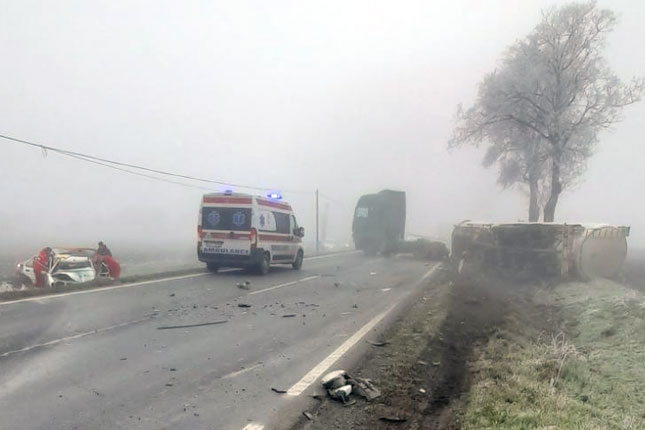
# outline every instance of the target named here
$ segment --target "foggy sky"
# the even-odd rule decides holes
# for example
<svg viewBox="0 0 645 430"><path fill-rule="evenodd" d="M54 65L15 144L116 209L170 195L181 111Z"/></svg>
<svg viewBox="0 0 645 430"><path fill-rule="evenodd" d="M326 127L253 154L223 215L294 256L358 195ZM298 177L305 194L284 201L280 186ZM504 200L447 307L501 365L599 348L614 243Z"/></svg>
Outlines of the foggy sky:
<svg viewBox="0 0 645 430"><path fill-rule="evenodd" d="M196 176L276 189L308 191L283 194L292 202L309 238L313 237L313 190L321 189L329 239L349 238L351 214L358 195L388 187L408 192L408 232L438 236L463 219L509 221L526 220L527 198L520 191L500 189L496 184L496 170L481 167L481 149L446 150L458 103L471 104L482 76L493 70L505 49L539 23L540 11L553 1L499 1L309 2L11 1L0 2L0 133L98 156ZM153 244L196 240L197 207L203 190L156 182L0 140L0 247L80 244L91 245L98 240ZM623 121L601 136L601 142L582 183L562 196L556 215L558 221L604 222L633 225L630 246L645 246L643 130L645 103L626 108ZM625 80L645 72L645 58L636 42L644 38L645 2L624 0L599 3L613 9L621 18L606 50L611 68Z"/></svg>

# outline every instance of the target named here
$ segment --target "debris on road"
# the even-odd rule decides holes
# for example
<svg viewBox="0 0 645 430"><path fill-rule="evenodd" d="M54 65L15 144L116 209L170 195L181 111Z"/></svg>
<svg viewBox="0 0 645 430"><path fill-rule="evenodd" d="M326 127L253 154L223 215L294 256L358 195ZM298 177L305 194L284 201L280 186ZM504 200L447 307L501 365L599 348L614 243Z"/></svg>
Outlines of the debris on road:
<svg viewBox="0 0 645 430"><path fill-rule="evenodd" d="M280 389L272 387L271 388L272 391L277 393L279 394L283 394L287 393L287 390Z"/></svg>
<svg viewBox="0 0 645 430"><path fill-rule="evenodd" d="M315 419L314 418L313 414L307 411L304 411L303 414L307 419L311 421L311 420Z"/></svg>
<svg viewBox="0 0 645 430"><path fill-rule="evenodd" d="M226 323L229 321L227 320L223 320L219 321L210 322L194 324L183 325L169 326L165 326L157 327L158 330L177 329L188 328L205 326L221 324Z"/></svg>
<svg viewBox="0 0 645 430"><path fill-rule="evenodd" d="M236 284L237 287L243 289L248 290L250 285L250 282L246 281L247 282L241 283L241 282Z"/></svg>
<svg viewBox="0 0 645 430"><path fill-rule="evenodd" d="M175 293L171 293L170 296L170 297L174 297L175 295Z"/></svg>
<svg viewBox="0 0 645 430"><path fill-rule="evenodd" d="M370 276L374 276L377 275L377 272L370 272Z"/></svg>
<svg viewBox="0 0 645 430"><path fill-rule="evenodd" d="M354 393L364 398L368 401L378 398L381 394L379 390L374 386L370 380L351 376L347 374L344 370L338 370L329 373L323 377L321 383L331 398L342 401L346 406L355 403L350 398L350 394Z"/></svg>
<svg viewBox="0 0 645 430"><path fill-rule="evenodd" d="M240 303L239 302L238 307L243 308L250 308L252 305L244 303Z"/></svg>
<svg viewBox="0 0 645 430"><path fill-rule="evenodd" d="M422 388L420 388L419 391L420 393L425 394L426 392L426 390Z"/></svg>
<svg viewBox="0 0 645 430"><path fill-rule="evenodd" d="M340 387L333 389L328 389L328 395L334 399L340 400L345 404L349 402L349 396L352 391L352 385L344 385Z"/></svg>
<svg viewBox="0 0 645 430"><path fill-rule="evenodd" d="M407 421L407 418L403 417L398 417L382 416L384 417L379 417L379 420L384 422L393 423L402 423Z"/></svg>
<svg viewBox="0 0 645 430"><path fill-rule="evenodd" d="M422 360L418 360L417 362L419 365L423 365L424 366L428 365L428 363Z"/></svg>
<svg viewBox="0 0 645 430"><path fill-rule="evenodd" d="M125 357L120 358L121 361L124 361L128 359Z"/></svg>
<svg viewBox="0 0 645 430"><path fill-rule="evenodd" d="M385 346L389 343L388 342L380 341L375 341L367 340L368 343L374 346L381 347Z"/></svg>
<svg viewBox="0 0 645 430"><path fill-rule="evenodd" d="M440 364L440 362L438 361L433 361L432 364L434 366L439 366Z"/></svg>
<svg viewBox="0 0 645 430"><path fill-rule="evenodd" d="M355 303L352 307L356 309L358 308L358 305L356 304Z"/></svg>
<svg viewBox="0 0 645 430"><path fill-rule="evenodd" d="M334 286L338 288L341 284L341 282L334 282Z"/></svg>
<svg viewBox="0 0 645 430"><path fill-rule="evenodd" d="M363 397L368 401L371 401L379 397L380 397L381 393L372 383L370 379L354 378L350 378L350 384L352 381L355 383L354 387L354 391L359 395Z"/></svg>
<svg viewBox="0 0 645 430"><path fill-rule="evenodd" d="M281 316L284 318L287 318L296 317L296 314L286 314Z"/></svg>

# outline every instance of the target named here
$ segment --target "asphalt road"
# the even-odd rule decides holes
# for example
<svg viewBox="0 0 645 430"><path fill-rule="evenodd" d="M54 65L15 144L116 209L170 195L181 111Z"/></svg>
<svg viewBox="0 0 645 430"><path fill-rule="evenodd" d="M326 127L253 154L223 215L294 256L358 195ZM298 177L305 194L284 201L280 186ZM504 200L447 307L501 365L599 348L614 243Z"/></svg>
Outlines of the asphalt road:
<svg viewBox="0 0 645 430"><path fill-rule="evenodd" d="M404 258L370 258L354 253L307 259L301 271L276 267L265 278L236 271L145 282L122 287L0 303L0 429L235 429L258 430L284 418L289 404L314 389L319 375L334 365L335 361L371 337L376 326L429 275L434 266ZM246 280L252 281L248 291L235 285ZM276 394L271 387L288 390L287 394Z"/></svg>

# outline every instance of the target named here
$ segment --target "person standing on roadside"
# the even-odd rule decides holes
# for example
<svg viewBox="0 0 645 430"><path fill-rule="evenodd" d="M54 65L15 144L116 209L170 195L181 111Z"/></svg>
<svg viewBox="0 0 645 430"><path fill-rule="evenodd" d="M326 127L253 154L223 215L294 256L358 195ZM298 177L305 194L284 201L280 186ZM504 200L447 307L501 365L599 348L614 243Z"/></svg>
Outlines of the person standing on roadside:
<svg viewBox="0 0 645 430"><path fill-rule="evenodd" d="M100 241L98 244L97 255L102 256L107 256L112 257L112 254L110 250L105 244L104 242Z"/></svg>
<svg viewBox="0 0 645 430"><path fill-rule="evenodd" d="M44 274L48 272L50 267L52 254L52 249L49 247L44 247L34 259L33 266L35 278L36 279L35 284L36 287L45 287L45 278Z"/></svg>
<svg viewBox="0 0 645 430"><path fill-rule="evenodd" d="M97 260L98 264L105 264L106 268L108 269L109 277L113 279L118 279L120 276L120 266L118 262L113 258L110 250L101 240L98 245L97 254Z"/></svg>

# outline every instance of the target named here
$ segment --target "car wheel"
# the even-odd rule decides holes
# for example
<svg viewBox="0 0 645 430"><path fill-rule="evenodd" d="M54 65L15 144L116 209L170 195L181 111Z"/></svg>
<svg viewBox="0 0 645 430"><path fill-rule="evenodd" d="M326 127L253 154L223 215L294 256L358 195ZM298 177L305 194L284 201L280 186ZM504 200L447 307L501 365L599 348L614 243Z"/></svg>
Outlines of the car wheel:
<svg viewBox="0 0 645 430"><path fill-rule="evenodd" d="M212 263L211 262L207 263L207 268L209 272L213 273L217 273L219 268L219 267L216 263Z"/></svg>
<svg viewBox="0 0 645 430"><path fill-rule="evenodd" d="M304 257L303 252L302 250L299 250L297 254L296 259L292 264L293 269L298 270L300 270L302 266Z"/></svg>
<svg viewBox="0 0 645 430"><path fill-rule="evenodd" d="M269 273L270 265L270 254L266 251L263 255L258 267L258 273L261 275L265 275Z"/></svg>

